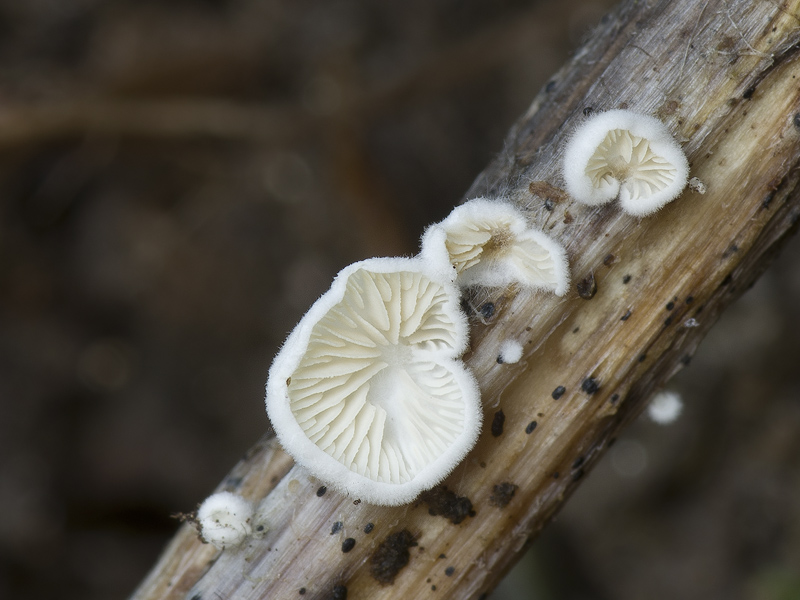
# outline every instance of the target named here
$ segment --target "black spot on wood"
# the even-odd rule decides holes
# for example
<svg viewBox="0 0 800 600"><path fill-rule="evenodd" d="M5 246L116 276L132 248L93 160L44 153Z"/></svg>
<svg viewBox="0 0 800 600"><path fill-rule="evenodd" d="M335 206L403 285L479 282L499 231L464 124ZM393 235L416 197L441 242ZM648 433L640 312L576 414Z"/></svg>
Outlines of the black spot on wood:
<svg viewBox="0 0 800 600"><path fill-rule="evenodd" d="M480 307L479 310L480 313L484 319L490 319L494 315L495 311L495 305L491 302L487 302Z"/></svg>
<svg viewBox="0 0 800 600"><path fill-rule="evenodd" d="M258 532L262 532L264 530L264 526L262 525L260 525L256 527L256 531Z"/></svg>
<svg viewBox="0 0 800 600"><path fill-rule="evenodd" d="M342 585L335 585L332 591L331 600L347 600L347 590L346 586Z"/></svg>
<svg viewBox="0 0 800 600"><path fill-rule="evenodd" d="M409 548L417 545L414 535L408 530L404 530L390 534L376 549L370 558L370 575L381 584L392 584L400 570L406 566L410 559Z"/></svg>
<svg viewBox="0 0 800 600"><path fill-rule="evenodd" d="M332 535L338 533L343 527L343 522L341 521L336 521L332 526L330 534Z"/></svg>
<svg viewBox="0 0 800 600"><path fill-rule="evenodd" d="M599 384L597 380L593 377L588 377L581 383L581 388L586 394L591 395L595 394L599 389Z"/></svg>
<svg viewBox="0 0 800 600"><path fill-rule="evenodd" d="M729 273L723 280L720 285L720 287L723 287L729 285L732 281L732 274Z"/></svg>
<svg viewBox="0 0 800 600"><path fill-rule="evenodd" d="M583 477L584 473L585 473L583 468L576 470L572 475L572 479L573 481L577 481Z"/></svg>
<svg viewBox="0 0 800 600"><path fill-rule="evenodd" d="M202 600L202 595L198 593L193 596L192 596L191 600Z"/></svg>
<svg viewBox="0 0 800 600"><path fill-rule="evenodd" d="M537 422L536 421L532 421L526 426L525 431L526 434L530 434L535 430L537 426Z"/></svg>
<svg viewBox="0 0 800 600"><path fill-rule="evenodd" d="M664 326L668 326L672 324L673 320L673 317L671 316L669 317L667 317L664 321Z"/></svg>
<svg viewBox="0 0 800 600"><path fill-rule="evenodd" d="M555 88L556 87L556 83L553 79L546 84L545 88L545 92L548 93L552 92Z"/></svg>
<svg viewBox="0 0 800 600"><path fill-rule="evenodd" d="M365 534L368 534L372 532L374 528L374 524L370 522L365 526L363 531L364 531Z"/></svg>
<svg viewBox="0 0 800 600"><path fill-rule="evenodd" d="M489 500L492 505L501 508L505 508L510 502L519 486L509 482L505 482L493 486L493 490Z"/></svg>
<svg viewBox="0 0 800 600"><path fill-rule="evenodd" d="M445 570L445 575L449 577L453 575L455 571L455 567L451 566L448 566Z"/></svg>
<svg viewBox="0 0 800 600"><path fill-rule="evenodd" d="M580 457L576 458L572 465L572 470L578 469L583 466L583 465L585 461L585 457L583 456L578 456Z"/></svg>
<svg viewBox="0 0 800 600"><path fill-rule="evenodd" d="M471 517L475 515L471 501L466 497L460 497L443 485L438 485L431 489L422 493L419 498L424 503L428 505L429 509L428 511L431 516L442 516L449 520L456 525L462 522L467 516Z"/></svg>
<svg viewBox="0 0 800 600"><path fill-rule="evenodd" d="M611 403L616 403L619 399L620 398L619 394L615 393L610 398Z"/></svg>
<svg viewBox="0 0 800 600"><path fill-rule="evenodd" d="M620 319L622 321L626 321L629 319L632 314L631 310L627 310L622 316Z"/></svg>
<svg viewBox="0 0 800 600"><path fill-rule="evenodd" d="M744 91L742 95L743 99L747 100L751 99L754 93L756 88L755 86L751 86Z"/></svg>
<svg viewBox="0 0 800 600"><path fill-rule="evenodd" d="M299 589L298 593L301 595L305 595L306 591L306 588L303 587Z"/></svg>
<svg viewBox="0 0 800 600"><path fill-rule="evenodd" d="M557 471L553 473L552 476L554 479L558 479L560 477L560 473Z"/></svg>
<svg viewBox="0 0 800 600"><path fill-rule="evenodd" d="M610 253L605 256L603 260L603 265L608 266L612 264L616 261L616 258L614 254Z"/></svg>
<svg viewBox="0 0 800 600"><path fill-rule="evenodd" d="M325 486L321 486L316 492L317 497L321 497L326 493L327 489L327 487Z"/></svg>
<svg viewBox="0 0 800 600"><path fill-rule="evenodd" d="M565 387L560 385L556 387L553 391L551 395L554 400L558 400L559 399L563 396L566 391Z"/></svg>
<svg viewBox="0 0 800 600"><path fill-rule="evenodd" d="M793 122L794 126L798 129L800 129L800 113L796 113L793 118Z"/></svg>
<svg viewBox="0 0 800 600"><path fill-rule="evenodd" d="M728 248L722 253L722 258L725 259L729 257L739 251L739 247L734 243L733 243L728 246Z"/></svg>
<svg viewBox="0 0 800 600"><path fill-rule="evenodd" d="M446 557L447 556L443 553L442 553L437 557L440 559L445 559Z"/></svg>
<svg viewBox="0 0 800 600"><path fill-rule="evenodd" d="M576 285L577 292L580 297L587 300L593 298L597 291L597 287L593 272L589 273L580 281Z"/></svg>
<svg viewBox="0 0 800 600"><path fill-rule="evenodd" d="M628 284L630 281L632 277L631 275L627 274L622 278L623 285L624 284Z"/></svg>
<svg viewBox="0 0 800 600"><path fill-rule="evenodd" d="M685 354L687 355L682 356L680 360L680 361L684 366L688 366L691 362L692 358L689 354Z"/></svg>
<svg viewBox="0 0 800 600"><path fill-rule="evenodd" d="M554 203L552 199L548 198L547 197L544 201L544 207L547 211L551 212L554 208Z"/></svg>
<svg viewBox="0 0 800 600"><path fill-rule="evenodd" d="M694 301L694 297L692 296L688 296L685 301L685 302L688 306L690 304Z"/></svg>
<svg viewBox="0 0 800 600"><path fill-rule="evenodd" d="M671 301L666 304L665 309L669 311L673 310L675 306L674 302Z"/></svg>
<svg viewBox="0 0 800 600"><path fill-rule="evenodd" d="M354 548L356 544L356 540L353 538L347 538L342 542L341 549L343 553L348 553Z"/></svg>
<svg viewBox="0 0 800 600"><path fill-rule="evenodd" d="M595 113L595 109L591 106L588 106L583 109L583 115L587 117L588 117Z"/></svg>
<svg viewBox="0 0 800 600"><path fill-rule="evenodd" d="M645 361L647 356L646 354L641 354L638 359L638 363L639 361L640 363Z"/></svg>
<svg viewBox="0 0 800 600"><path fill-rule="evenodd" d="M431 589L432 591L436 591L436 585L431 585Z"/></svg>
<svg viewBox="0 0 800 600"><path fill-rule="evenodd" d="M775 196L776 192L777 191L773 190L768 193L763 199L761 204L761 208L764 209L768 209L771 203Z"/></svg>
<svg viewBox="0 0 800 600"><path fill-rule="evenodd" d="M491 432L492 436L497 437L502 436L504 426L505 416L501 408L494 415L491 425Z"/></svg>

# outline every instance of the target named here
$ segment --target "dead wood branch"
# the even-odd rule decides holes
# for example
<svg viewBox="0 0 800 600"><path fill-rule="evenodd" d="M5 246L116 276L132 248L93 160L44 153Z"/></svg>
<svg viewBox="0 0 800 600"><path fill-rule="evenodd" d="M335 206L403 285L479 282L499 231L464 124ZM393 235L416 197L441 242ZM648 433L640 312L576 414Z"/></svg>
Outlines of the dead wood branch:
<svg viewBox="0 0 800 600"><path fill-rule="evenodd" d="M597 288L590 300L573 291L564 299L507 290L476 293L468 300L477 309L469 364L476 372L483 394L487 424L476 448L446 482L447 488L470 501L474 514L456 523L446 515L456 496L440 493L436 499L394 509L369 506L331 492L318 493L319 484L294 467L278 481L288 464L280 451L262 441L220 486L259 501L272 529L240 550L219 552L201 545L188 524L181 531L133 598L292 598L302 589L316 597L385 598L423 598L435 587L438 598L482 598L492 589L529 542L560 507L626 421L636 417L648 396L686 363L721 311L759 276L800 217L800 192L797 188L800 141L800 0L780 3L745 0L627 3L607 18L569 64L552 79L512 131L502 154L478 179L467 196L505 195L527 210L532 221L566 244L575 283L591 275ZM653 217L638 219L623 215L616 206L582 208L550 186L561 187L559 160L566 140L586 111L622 107L657 115L677 133L690 159L691 173L706 185L704 196L691 190ZM511 337L525 344L525 358L515 366L497 364L500 342ZM501 433L490 425L500 410L505 418ZM417 546L408 547L406 536L389 536L407 529ZM342 541L353 538L356 547L343 553ZM394 554L376 550L403 541ZM497 500L503 490L515 489L514 495Z"/></svg>

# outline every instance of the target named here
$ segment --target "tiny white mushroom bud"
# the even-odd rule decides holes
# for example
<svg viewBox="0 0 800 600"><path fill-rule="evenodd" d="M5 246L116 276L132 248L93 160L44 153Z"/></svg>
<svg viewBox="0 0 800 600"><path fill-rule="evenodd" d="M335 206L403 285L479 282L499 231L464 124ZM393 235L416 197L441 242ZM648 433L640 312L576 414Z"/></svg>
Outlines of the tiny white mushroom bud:
<svg viewBox="0 0 800 600"><path fill-rule="evenodd" d="M649 417L653 422L664 425L674 422L681 414L683 407L683 402L679 394L673 391L662 391L655 394L652 398L648 406L647 411Z"/></svg>
<svg viewBox="0 0 800 600"><path fill-rule="evenodd" d="M680 195L687 182L689 167L683 151L664 124L656 118L626 110L612 110L595 114L579 126L569 141L564 154L563 173L568 193L579 202L589 205L605 204L619 197L623 211L634 216L645 216L653 213Z"/></svg>
<svg viewBox="0 0 800 600"><path fill-rule="evenodd" d="M523 354L523 346L516 340L509 339L503 341L500 345L497 361L498 363L503 364L507 363L510 364L517 363L521 358Z"/></svg>
<svg viewBox="0 0 800 600"><path fill-rule="evenodd" d="M423 236L421 258L439 271L455 268L456 281L460 286L477 285L500 287L515 283L528 288L552 291L561 297L569 288L569 265L564 248L540 230L530 227L523 213L507 202L482 198L476 198L456 207L445 220L429 227Z"/></svg>
<svg viewBox="0 0 800 600"><path fill-rule="evenodd" d="M200 528L200 534L205 541L220 549L240 545L251 533L250 520L254 511L253 505L243 497L229 492L220 492L207 497L198 509L197 518Z"/></svg>
<svg viewBox="0 0 800 600"><path fill-rule="evenodd" d="M439 280L423 260L389 258L366 260L348 267L338 274L330 290L320 298L298 324L273 362L267 383L266 408L280 442L297 462L328 486L370 503L395 506L412 501L419 493L439 483L471 449L479 435L482 413L477 382L458 357L465 351L468 339L466 318L460 310L457 289L450 282Z"/></svg>
<svg viewBox="0 0 800 600"><path fill-rule="evenodd" d="M691 177L688 181L689 188L698 193L702 195L706 193L707 189L704 183L697 177Z"/></svg>

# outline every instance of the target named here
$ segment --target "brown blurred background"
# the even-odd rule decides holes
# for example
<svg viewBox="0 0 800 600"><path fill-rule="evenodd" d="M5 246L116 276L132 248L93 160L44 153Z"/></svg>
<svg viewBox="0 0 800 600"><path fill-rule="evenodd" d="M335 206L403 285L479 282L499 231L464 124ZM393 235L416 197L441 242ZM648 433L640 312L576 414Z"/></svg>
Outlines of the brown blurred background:
<svg viewBox="0 0 800 600"><path fill-rule="evenodd" d="M501 146L506 131L581 39L613 4L612 0L174 0L0 0L0 598L124 599L144 575L178 524L168 515L193 509L268 426L262 400L267 367L285 335L342 266L371 255L414 254L424 224L443 218ZM622 437L493 598L612 599L800 599L800 246L794 241L762 281L729 312L672 387L681 391L687 406L677 424L664 428L642 419Z"/></svg>

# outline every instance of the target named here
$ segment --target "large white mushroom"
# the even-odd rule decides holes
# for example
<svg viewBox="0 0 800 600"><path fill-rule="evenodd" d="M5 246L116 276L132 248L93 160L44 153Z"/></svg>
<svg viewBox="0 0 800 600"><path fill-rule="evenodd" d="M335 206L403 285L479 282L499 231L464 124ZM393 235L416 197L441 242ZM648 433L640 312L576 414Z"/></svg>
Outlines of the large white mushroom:
<svg viewBox="0 0 800 600"><path fill-rule="evenodd" d="M459 359L469 341L466 320L460 310L458 292L452 284L437 279L420 259L382 258L353 263L338 274L330 290L317 301L293 331L275 359L268 376L266 408L281 444L296 461L328 486L373 504L398 505L412 501L420 492L439 483L469 451L477 439L482 418L479 391L475 380Z"/></svg>
<svg viewBox="0 0 800 600"><path fill-rule="evenodd" d="M569 284L568 262L563 247L541 231L529 226L524 215L509 202L477 198L458 206L442 221L429 227L422 238L422 258L443 272L449 267L459 286L480 285L498 287L515 283L527 288L552 291L560 296L567 291Z"/></svg>
<svg viewBox="0 0 800 600"><path fill-rule="evenodd" d="M688 162L680 146L663 123L656 118L627 110L611 110L593 115L578 128L569 140L564 154L563 173L568 193L577 201L589 205L605 204L618 197L624 211L635 216L646 216L656 211L672 200L678 197L686 185L689 171Z"/></svg>

